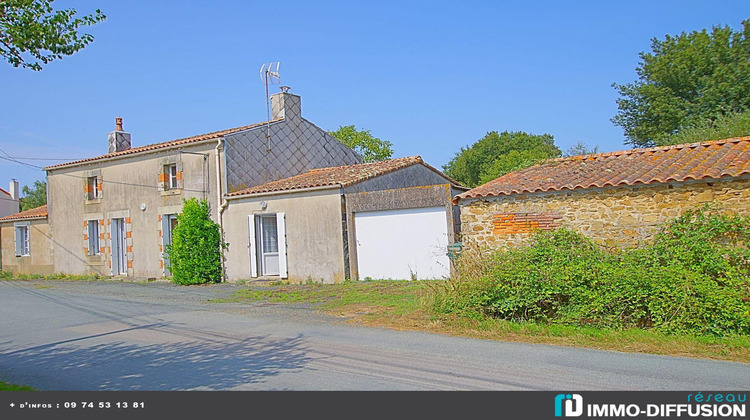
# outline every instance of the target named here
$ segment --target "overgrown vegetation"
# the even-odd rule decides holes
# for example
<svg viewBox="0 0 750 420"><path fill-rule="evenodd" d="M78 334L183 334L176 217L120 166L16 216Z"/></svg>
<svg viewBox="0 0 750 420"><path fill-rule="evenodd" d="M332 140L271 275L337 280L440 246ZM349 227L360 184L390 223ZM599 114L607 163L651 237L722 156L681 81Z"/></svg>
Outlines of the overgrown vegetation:
<svg viewBox="0 0 750 420"><path fill-rule="evenodd" d="M221 281L222 272L221 263L221 249L226 245L222 243L219 225L210 218L209 203L205 200L198 201L195 197L183 201L183 212L177 216L177 224L172 233L172 245L167 245L165 251L169 260L168 265L173 277L173 282L183 285L210 283L216 283Z"/></svg>
<svg viewBox="0 0 750 420"><path fill-rule="evenodd" d="M529 245L487 255L464 254L458 264L458 274L435 292L434 310L446 314L455 313L475 319L492 318L549 325L593 326L618 329L643 328L668 333L681 333L714 336L750 336L750 217L726 215L708 207L686 212L680 217L665 225L649 246L639 249L616 252L605 250L580 234L564 229L536 233Z"/></svg>

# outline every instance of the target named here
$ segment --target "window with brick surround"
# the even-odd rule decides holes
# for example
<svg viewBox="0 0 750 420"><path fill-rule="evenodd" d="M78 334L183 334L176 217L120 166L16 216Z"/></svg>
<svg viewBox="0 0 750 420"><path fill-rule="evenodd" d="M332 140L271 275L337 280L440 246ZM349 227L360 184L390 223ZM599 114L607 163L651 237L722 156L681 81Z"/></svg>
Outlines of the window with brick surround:
<svg viewBox="0 0 750 420"><path fill-rule="evenodd" d="M93 200L101 198L101 193L102 187L100 178L97 176L91 176L87 177L86 184L86 200Z"/></svg>
<svg viewBox="0 0 750 420"><path fill-rule="evenodd" d="M171 164L169 165L165 165L164 172L166 176L166 186L165 184L166 189L174 189L178 188L178 172L176 164Z"/></svg>

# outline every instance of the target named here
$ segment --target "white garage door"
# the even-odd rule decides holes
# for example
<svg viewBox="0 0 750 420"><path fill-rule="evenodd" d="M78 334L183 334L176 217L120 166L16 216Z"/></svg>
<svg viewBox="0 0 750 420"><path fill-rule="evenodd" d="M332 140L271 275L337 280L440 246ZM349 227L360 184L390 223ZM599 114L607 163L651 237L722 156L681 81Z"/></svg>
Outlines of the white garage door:
<svg viewBox="0 0 750 420"><path fill-rule="evenodd" d="M448 237L446 211L444 207L422 208L354 213L359 278L384 279L439 279L449 277L449 261L447 254Z"/></svg>

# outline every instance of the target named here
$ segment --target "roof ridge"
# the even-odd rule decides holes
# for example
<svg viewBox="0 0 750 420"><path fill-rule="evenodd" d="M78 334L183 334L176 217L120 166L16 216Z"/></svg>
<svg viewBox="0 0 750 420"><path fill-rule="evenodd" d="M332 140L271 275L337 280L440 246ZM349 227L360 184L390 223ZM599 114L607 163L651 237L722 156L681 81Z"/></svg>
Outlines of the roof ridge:
<svg viewBox="0 0 750 420"><path fill-rule="evenodd" d="M646 148L638 148L609 152L605 152L593 154L579 155L564 157L552 158L545 161L546 162L580 161L586 159L595 159L599 157L608 157L647 153L654 152L678 149L693 148L701 146L709 146L718 144L737 143L744 141L750 141L750 136L741 136L722 139L705 141L701 142L685 143L671 145L657 146Z"/></svg>
<svg viewBox="0 0 750 420"><path fill-rule="evenodd" d="M133 147L125 150L109 153L102 155L62 163L45 167L44 170L52 169L69 165L81 164L98 160L134 154L145 151L156 150L167 147L188 144L193 142L211 140L227 134L233 134L237 132L259 127L268 124L282 121L285 117L281 117L270 120L221 130L213 131L177 139L175 139Z"/></svg>
<svg viewBox="0 0 750 420"><path fill-rule="evenodd" d="M421 156L417 155L412 156L390 159L379 161L369 162L365 162L356 164L344 165L309 169L311 170L294 176L298 176L303 174L312 172L330 170L335 168L338 169L350 167L357 167L365 165L370 165L381 164L386 162L403 161L414 159L417 162L423 162Z"/></svg>

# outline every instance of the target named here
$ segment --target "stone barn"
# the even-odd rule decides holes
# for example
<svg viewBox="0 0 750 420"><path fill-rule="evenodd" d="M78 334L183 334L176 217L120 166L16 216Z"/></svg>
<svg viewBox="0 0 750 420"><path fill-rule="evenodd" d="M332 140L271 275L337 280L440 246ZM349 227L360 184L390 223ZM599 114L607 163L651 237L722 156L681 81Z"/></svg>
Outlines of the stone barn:
<svg viewBox="0 0 750 420"><path fill-rule="evenodd" d="M522 170L506 174L488 183L453 197L461 209L461 238L465 246L484 248L500 248L523 243L535 229L548 230L563 226L582 233L596 242L609 247L635 247L651 239L661 224L680 215L684 211L715 201L725 211L746 215L750 214L750 137L630 150L553 159Z"/></svg>

